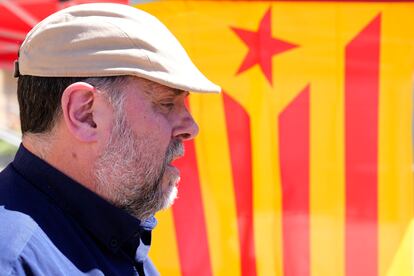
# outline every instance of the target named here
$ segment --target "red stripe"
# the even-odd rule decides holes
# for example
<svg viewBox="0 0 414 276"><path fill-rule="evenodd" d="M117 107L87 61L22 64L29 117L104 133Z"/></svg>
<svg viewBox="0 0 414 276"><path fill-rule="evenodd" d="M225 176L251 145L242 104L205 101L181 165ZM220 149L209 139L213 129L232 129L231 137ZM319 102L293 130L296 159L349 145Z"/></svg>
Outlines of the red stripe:
<svg viewBox="0 0 414 276"><path fill-rule="evenodd" d="M249 116L242 106L235 101L228 95L223 92L223 97L227 124L227 128L232 167L233 181L234 186L236 203L239 235L239 243L241 255L241 276L256 276L256 260L254 243L253 202L252 175L251 141L250 122Z"/></svg>
<svg viewBox="0 0 414 276"><path fill-rule="evenodd" d="M173 213L175 224L177 241L181 268L181 272L183 276L211 276L212 272L204 213L196 158L194 142L190 141L185 143L185 156L173 163L180 169L181 175L181 181L179 187L179 197L173 205Z"/></svg>
<svg viewBox="0 0 414 276"><path fill-rule="evenodd" d="M310 275L309 203L309 141L310 127L309 123L310 101L310 89L308 85L289 105L280 115L279 120L279 144L282 188L282 204L283 258L284 276L303 276Z"/></svg>
<svg viewBox="0 0 414 276"><path fill-rule="evenodd" d="M377 229L378 210L377 195L378 127L379 68L380 42L380 28L381 16L377 15L347 46L346 51L345 71L346 75L345 84L345 116L346 194L346 276L373 276L378 274L377 245L378 234Z"/></svg>

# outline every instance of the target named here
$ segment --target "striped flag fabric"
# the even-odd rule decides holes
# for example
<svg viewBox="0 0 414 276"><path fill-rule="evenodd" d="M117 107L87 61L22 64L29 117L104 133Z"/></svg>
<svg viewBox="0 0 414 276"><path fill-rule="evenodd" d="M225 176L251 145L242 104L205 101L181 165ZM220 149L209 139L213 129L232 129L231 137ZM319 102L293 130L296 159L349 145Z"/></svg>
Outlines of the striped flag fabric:
<svg viewBox="0 0 414 276"><path fill-rule="evenodd" d="M200 127L200 133L196 140L186 143L186 156L177 162L182 172L178 199L172 208L158 214L159 224L154 232L153 247L150 254L162 275L229 275L340 276L413 275L413 222L412 121L412 84L414 69L414 1L158 1L136 5L160 18L180 40L198 67L210 78L224 88L221 95L191 95L188 105Z"/></svg>

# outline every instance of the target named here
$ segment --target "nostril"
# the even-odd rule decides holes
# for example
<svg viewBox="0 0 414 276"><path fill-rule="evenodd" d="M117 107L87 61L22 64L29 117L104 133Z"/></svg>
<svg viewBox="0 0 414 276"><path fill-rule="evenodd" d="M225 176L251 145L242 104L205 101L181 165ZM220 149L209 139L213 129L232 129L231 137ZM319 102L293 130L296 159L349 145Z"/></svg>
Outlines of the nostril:
<svg viewBox="0 0 414 276"><path fill-rule="evenodd" d="M189 140L194 139L197 135L199 130L197 124L194 120L190 113L186 112L183 116L184 117L180 118L172 133L173 137L178 137L183 140Z"/></svg>
<svg viewBox="0 0 414 276"><path fill-rule="evenodd" d="M187 140L191 138L191 134L187 133L184 133L180 135L183 140Z"/></svg>

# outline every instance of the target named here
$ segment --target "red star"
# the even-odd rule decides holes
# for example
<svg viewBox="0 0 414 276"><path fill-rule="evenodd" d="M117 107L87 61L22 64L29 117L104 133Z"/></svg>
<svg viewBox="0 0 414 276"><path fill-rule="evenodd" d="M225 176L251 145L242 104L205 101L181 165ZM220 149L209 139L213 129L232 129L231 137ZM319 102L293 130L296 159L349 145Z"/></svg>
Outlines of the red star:
<svg viewBox="0 0 414 276"><path fill-rule="evenodd" d="M286 51L298 46L279 39L272 38L271 33L271 8L269 8L261 21L258 29L256 32L232 27L232 29L244 43L248 46L249 50L243 62L237 72L239 74L247 70L258 63L263 73L272 86L272 56Z"/></svg>

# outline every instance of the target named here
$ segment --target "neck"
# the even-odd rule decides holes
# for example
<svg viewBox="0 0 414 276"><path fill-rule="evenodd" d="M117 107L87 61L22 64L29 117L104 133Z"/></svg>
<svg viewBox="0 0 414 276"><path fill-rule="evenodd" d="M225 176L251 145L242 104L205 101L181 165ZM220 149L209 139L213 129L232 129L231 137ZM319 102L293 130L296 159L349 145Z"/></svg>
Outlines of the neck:
<svg viewBox="0 0 414 276"><path fill-rule="evenodd" d="M26 149L55 168L87 188L93 191L96 190L94 181L95 177L92 172L94 161L89 157L93 156L84 151L82 145L78 145L75 141L66 139L65 138L59 139L55 135L45 134L25 134L23 137L22 142Z"/></svg>
<svg viewBox="0 0 414 276"><path fill-rule="evenodd" d="M22 140L22 142L26 149L27 149L34 154L43 160L47 161L47 156L49 155L50 151L50 147L51 143L50 142L51 136L47 134L35 134L29 133L31 134L24 134Z"/></svg>

